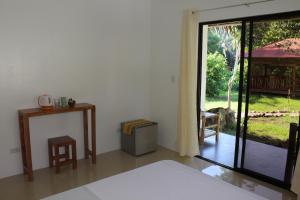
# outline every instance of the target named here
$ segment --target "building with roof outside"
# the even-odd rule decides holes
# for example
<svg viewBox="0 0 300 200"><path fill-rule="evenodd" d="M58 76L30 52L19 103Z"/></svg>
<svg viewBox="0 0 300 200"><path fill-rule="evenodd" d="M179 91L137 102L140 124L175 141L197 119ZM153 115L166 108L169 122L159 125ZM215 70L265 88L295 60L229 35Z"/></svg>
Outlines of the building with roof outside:
<svg viewBox="0 0 300 200"><path fill-rule="evenodd" d="M265 46L260 48L255 49L252 53L251 78L250 91L258 93L265 93L282 95L295 96L300 96L300 38L293 38L291 39L287 39L274 43Z"/></svg>

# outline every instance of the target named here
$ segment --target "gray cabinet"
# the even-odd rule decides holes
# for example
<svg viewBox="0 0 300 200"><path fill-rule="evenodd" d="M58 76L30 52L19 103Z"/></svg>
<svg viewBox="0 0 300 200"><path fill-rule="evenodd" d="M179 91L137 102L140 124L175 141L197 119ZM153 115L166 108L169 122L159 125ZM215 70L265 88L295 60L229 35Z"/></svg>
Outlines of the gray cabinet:
<svg viewBox="0 0 300 200"><path fill-rule="evenodd" d="M157 123L153 122L153 124L144 126L139 126L134 128L132 133L131 135L125 134L122 132L124 123L126 123L127 122L123 122L122 124L121 122L121 149L126 152L136 156L156 151L157 145Z"/></svg>

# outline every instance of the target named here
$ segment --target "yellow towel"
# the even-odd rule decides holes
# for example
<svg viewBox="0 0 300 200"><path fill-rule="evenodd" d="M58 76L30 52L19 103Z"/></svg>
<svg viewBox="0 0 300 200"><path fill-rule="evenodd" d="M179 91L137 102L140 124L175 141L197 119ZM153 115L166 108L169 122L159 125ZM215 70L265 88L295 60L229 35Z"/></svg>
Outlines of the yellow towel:
<svg viewBox="0 0 300 200"><path fill-rule="evenodd" d="M132 130L137 127L142 126L149 125L153 124L153 122L143 119L139 119L137 120L131 121L124 123L122 128L122 132L127 135L131 135L132 134Z"/></svg>

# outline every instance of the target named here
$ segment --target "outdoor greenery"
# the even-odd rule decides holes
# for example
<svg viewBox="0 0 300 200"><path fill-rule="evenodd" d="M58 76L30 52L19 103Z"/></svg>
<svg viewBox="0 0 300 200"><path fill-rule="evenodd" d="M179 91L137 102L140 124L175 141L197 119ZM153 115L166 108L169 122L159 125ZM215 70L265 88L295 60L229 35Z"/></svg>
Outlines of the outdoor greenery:
<svg viewBox="0 0 300 200"><path fill-rule="evenodd" d="M208 71L213 72L207 74L208 80L210 82L207 86L206 93L208 97L215 97L219 95L223 92L227 91L227 97L228 105L230 108L231 98L231 90L238 90L238 81L236 78L239 74L239 62L240 46L239 42L240 34L240 26L221 26L219 27L214 27L209 29L208 38L208 61L207 59L208 67ZM221 85L219 88L211 83L220 83ZM219 76L223 77L222 78L222 82L220 82ZM214 67L216 63L219 67ZM218 59L212 59L216 57L217 55ZM222 55L223 59L220 59ZM224 68L220 68L221 65Z"/></svg>
<svg viewBox="0 0 300 200"><path fill-rule="evenodd" d="M260 95L256 94L258 95L251 95L250 101L249 104L249 111L265 112L280 111L285 111L291 113L300 111L300 100L298 99L290 99L286 97L282 96L264 95Z"/></svg>
<svg viewBox="0 0 300 200"><path fill-rule="evenodd" d="M205 105L206 110L209 110L213 108L217 108L219 107L226 108L227 106L227 95L225 91L223 91L219 96L215 97L208 97L207 95ZM238 104L238 92L234 92L233 94L232 92L232 106L233 108L237 108Z"/></svg>
<svg viewBox="0 0 300 200"><path fill-rule="evenodd" d="M239 55L237 51L240 51L239 45L240 35L240 26L236 25L237 26L221 26L217 27L209 28L208 37L208 68L212 67L218 61L218 66L224 66L224 69L219 68L219 72L214 69L212 70L215 72L207 75L208 80L212 79L211 83L220 81L216 80L220 77L215 75L215 73L219 73L224 72L225 69L227 71L222 78L223 82L224 81L219 90L211 84L207 85L207 97L216 97L222 92L228 91L228 82L233 74L233 82L232 90L237 91L238 89L238 81L239 69L234 75L233 73L235 65L239 65ZM254 49L260 47L289 38L300 38L300 19L295 20L279 20L273 21L259 22L254 24L254 34L253 47ZM219 56L217 61L214 61L212 55L217 53L225 58L226 66L223 59Z"/></svg>
<svg viewBox="0 0 300 200"><path fill-rule="evenodd" d="M215 108L222 108L231 110L237 114L238 100L239 79L240 51L240 42L241 25L231 25L227 26L221 25L210 27L208 33L207 83L206 90L206 98L205 109L208 110ZM264 95L251 93L249 107L249 112L279 112L286 114L282 117L266 117L250 118L248 121L248 138L269 144L285 147L287 142L289 131L289 124L292 122L298 122L299 117L297 113L300 109L300 99L291 99L286 96ZM272 43L291 38L300 38L300 19L295 20L279 20L260 22L254 23L253 38L253 49L265 46ZM273 75L280 74L290 74L289 69L283 68L279 68L273 71ZM229 134L235 134L235 128L233 125L232 130L221 130ZM247 78L247 72L244 75L243 89L245 89ZM245 73L248 69L247 59L245 62ZM296 75L300 78L300 71L297 69ZM245 102L242 105L242 112L244 112ZM246 53L249 47L246 45ZM246 40L250 39L247 35Z"/></svg>
<svg viewBox="0 0 300 200"><path fill-rule="evenodd" d="M213 53L215 54L209 54L207 60L207 75L209 78L207 79L206 88L207 86L206 92L207 96L212 97L218 97L221 93L221 92L226 90L226 83L228 79L229 75L229 73L227 69L226 70L227 65L226 58L221 54L217 52Z"/></svg>
<svg viewBox="0 0 300 200"><path fill-rule="evenodd" d="M292 20L284 20L268 21L255 23L253 33L254 31L254 36L253 47L255 48L262 47L266 45L286 39L291 38L300 38L300 19L294 20L296 19Z"/></svg>
<svg viewBox="0 0 300 200"><path fill-rule="evenodd" d="M248 128L249 138L262 142L275 145L284 147L287 143L289 131L289 124L293 122L298 123L299 117L297 116L288 116L292 113L297 113L300 109L300 99L288 99L287 97L270 95L266 95L252 94L250 97L249 107L249 111L263 112L267 112L282 111L287 112L287 116L281 117L257 118L253 118L249 119L248 124ZM227 105L226 94L225 92L216 98L212 97L206 99L206 104L207 109L218 107L224 107ZM238 104L238 93L234 92L232 95L232 100L233 108L237 108ZM235 131L226 130L226 134L227 133L235 135ZM245 108L245 105L243 104L242 112Z"/></svg>
<svg viewBox="0 0 300 200"><path fill-rule="evenodd" d="M269 118L263 118L249 119L248 124L248 138L251 139L257 140L257 141L282 147L286 147L289 135L289 124L293 122L298 123L298 116L290 117L292 116L284 116L286 117L282 117L276 118L275 117Z"/></svg>
<svg viewBox="0 0 300 200"><path fill-rule="evenodd" d="M300 109L300 99L290 99L287 97L282 96L262 95L251 95L249 106L249 111L268 112L273 112L279 111L287 114L283 117L272 117L264 118L266 117L257 118L253 118L249 119L248 124L248 132L251 138L257 141L258 137L261 142L262 139L264 143L272 144L278 146L285 147L287 146L287 142L289 135L289 124L293 122L298 123L299 117L297 114Z"/></svg>
<svg viewBox="0 0 300 200"><path fill-rule="evenodd" d="M210 30L209 29L208 40L208 54L213 54L217 52L221 54L223 53L221 43L221 39L219 35L215 33L214 33Z"/></svg>

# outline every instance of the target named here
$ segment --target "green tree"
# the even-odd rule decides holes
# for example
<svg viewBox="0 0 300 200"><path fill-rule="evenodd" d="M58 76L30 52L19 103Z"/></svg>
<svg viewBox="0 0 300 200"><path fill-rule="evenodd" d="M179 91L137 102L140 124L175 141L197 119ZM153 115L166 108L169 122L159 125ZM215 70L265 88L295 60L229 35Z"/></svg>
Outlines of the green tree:
<svg viewBox="0 0 300 200"><path fill-rule="evenodd" d="M240 54L241 46L240 42L241 34L241 26L234 25L232 25L227 26L216 26L211 28L211 31L216 34L221 38L222 38L220 42L223 51L223 55L226 57L227 63L229 66L230 73L230 77L227 83L227 98L228 108L231 109L231 99L232 89L234 86L239 69L240 63Z"/></svg>
<svg viewBox="0 0 300 200"><path fill-rule="evenodd" d="M227 82L229 78L230 75L228 70L227 69L227 65L226 58L221 54L217 52L216 52L212 54L208 54L207 63L207 72L206 95L209 97L215 97L219 96L222 91L226 91L227 86Z"/></svg>
<svg viewBox="0 0 300 200"><path fill-rule="evenodd" d="M262 47L266 45L286 39L291 38L300 38L300 20L291 19L289 20L280 20L255 23L254 26L254 36L253 47L255 48Z"/></svg>
<svg viewBox="0 0 300 200"><path fill-rule="evenodd" d="M216 52L222 53L221 40L220 36L217 34L211 31L213 30L209 29L208 34L208 54L212 54Z"/></svg>

